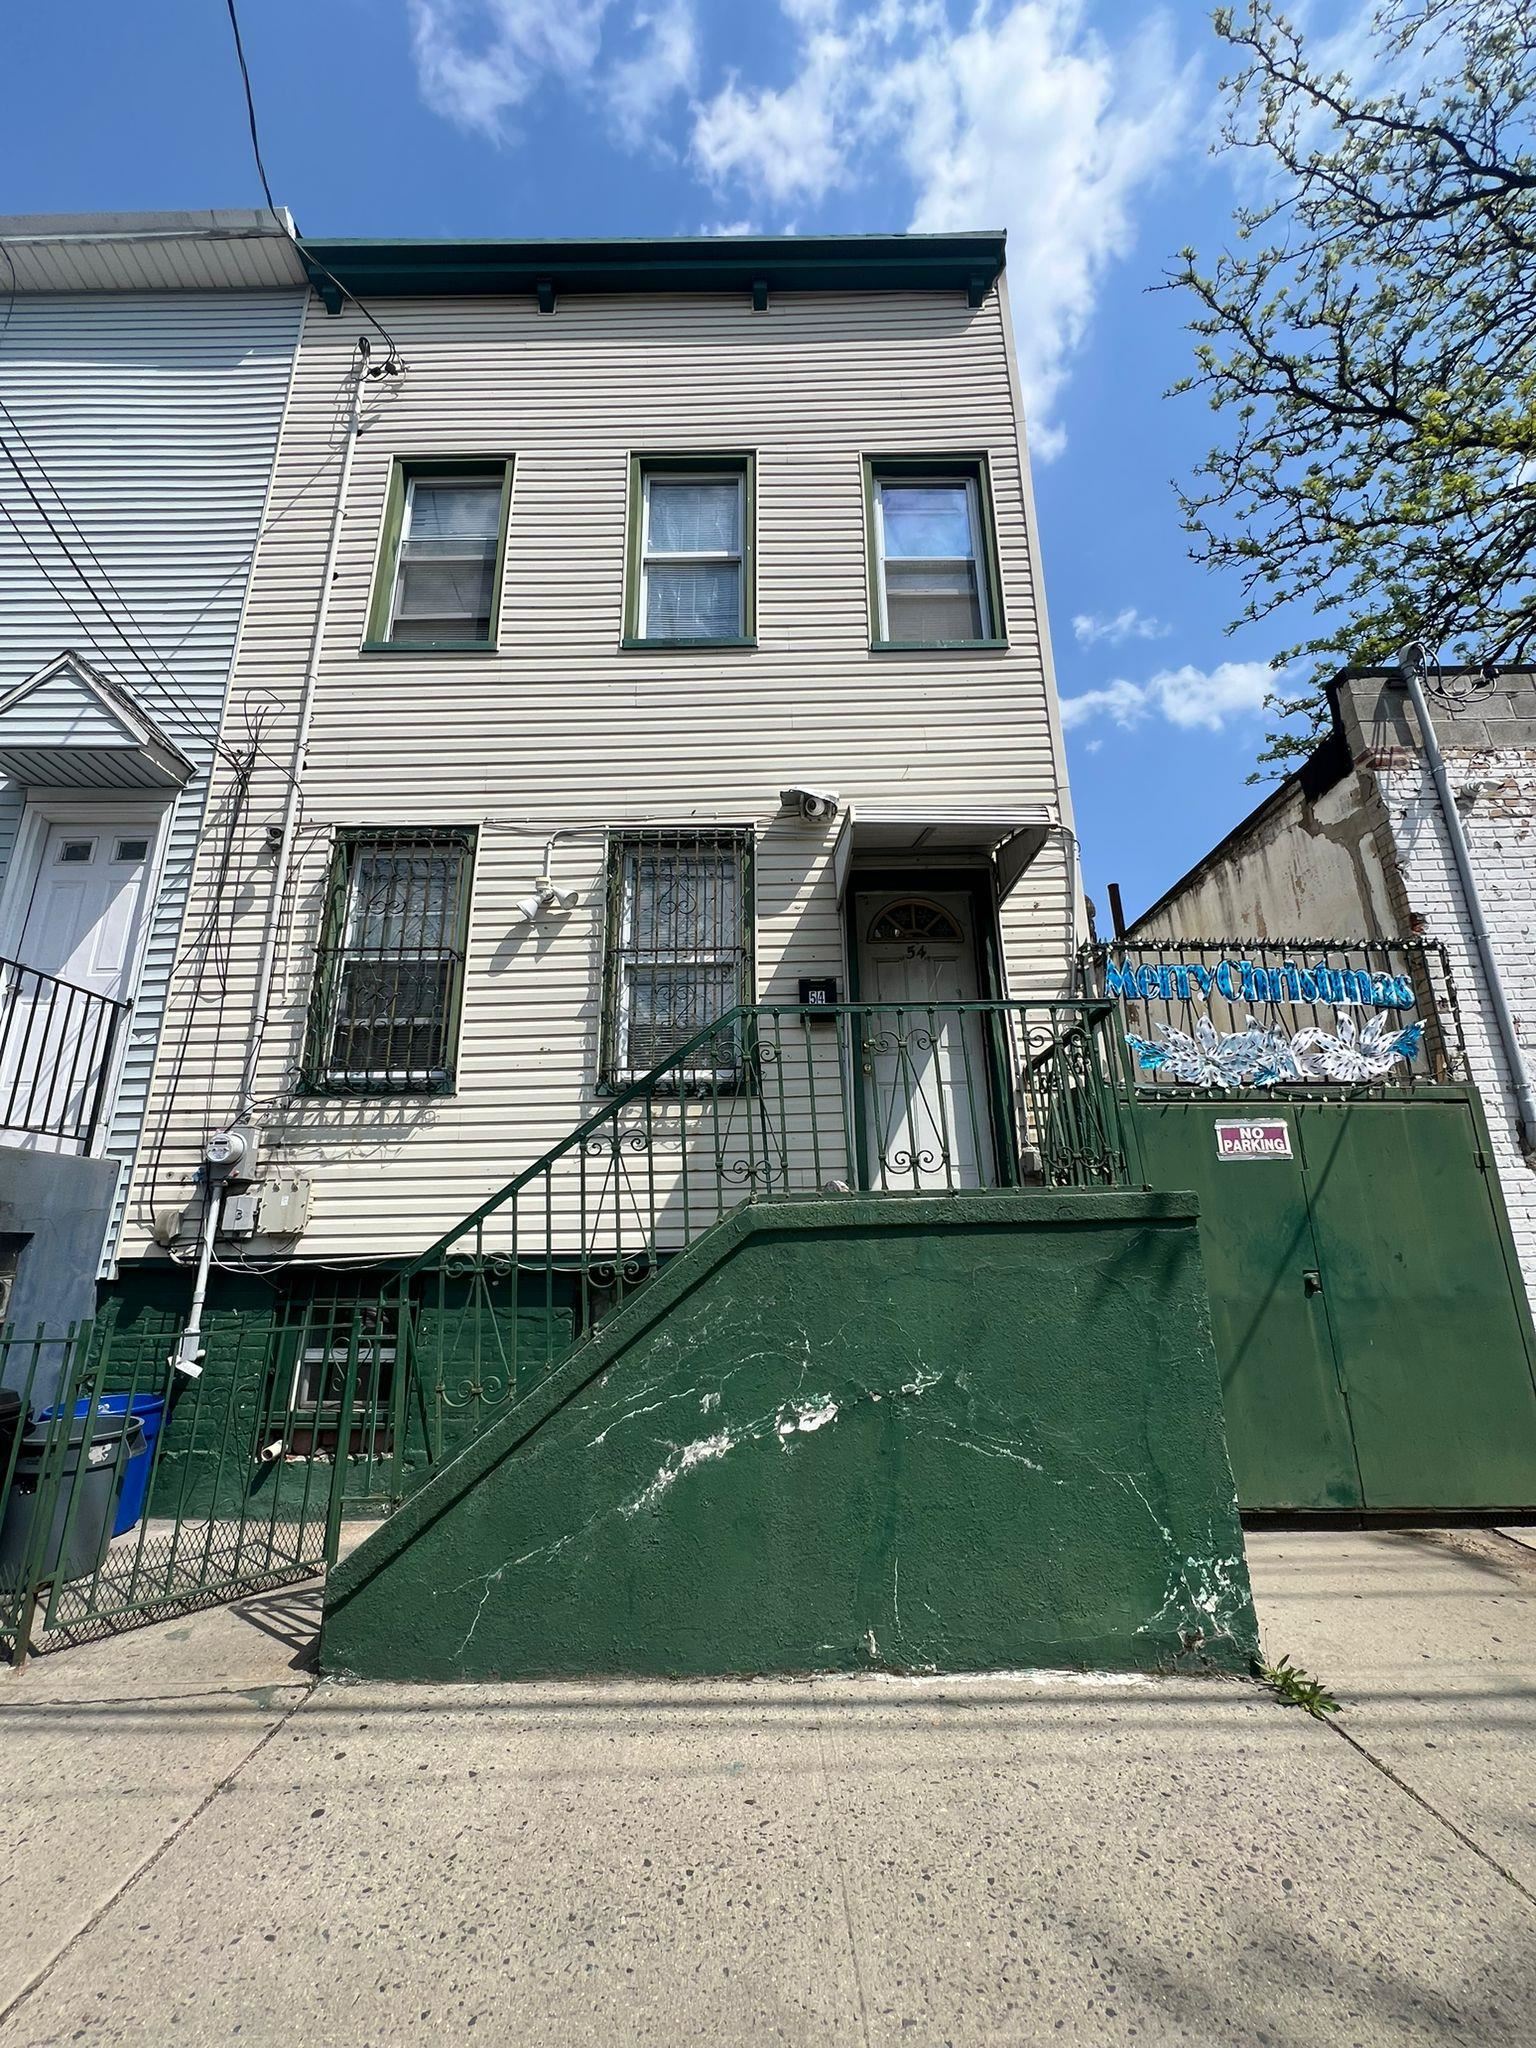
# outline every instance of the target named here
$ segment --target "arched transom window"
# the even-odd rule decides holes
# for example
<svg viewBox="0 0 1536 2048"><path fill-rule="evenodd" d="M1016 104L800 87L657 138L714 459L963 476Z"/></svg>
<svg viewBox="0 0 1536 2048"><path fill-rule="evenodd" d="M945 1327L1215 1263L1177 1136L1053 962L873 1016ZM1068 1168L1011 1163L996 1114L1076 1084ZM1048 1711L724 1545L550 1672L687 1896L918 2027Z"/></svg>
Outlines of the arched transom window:
<svg viewBox="0 0 1536 2048"><path fill-rule="evenodd" d="M903 899L886 905L872 918L867 939L871 944L926 942L946 944L963 944L963 933L954 916L941 906L921 899Z"/></svg>

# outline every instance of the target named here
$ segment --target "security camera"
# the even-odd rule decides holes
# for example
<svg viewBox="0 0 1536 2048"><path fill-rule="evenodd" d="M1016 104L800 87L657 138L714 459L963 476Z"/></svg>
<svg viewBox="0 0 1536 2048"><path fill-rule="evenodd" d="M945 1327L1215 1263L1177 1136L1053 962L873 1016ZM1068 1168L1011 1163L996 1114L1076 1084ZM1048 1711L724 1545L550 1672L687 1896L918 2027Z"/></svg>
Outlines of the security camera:
<svg viewBox="0 0 1536 2048"><path fill-rule="evenodd" d="M782 791L780 801L784 808L797 811L802 821L809 823L827 822L837 815L840 800L836 794L796 788Z"/></svg>
<svg viewBox="0 0 1536 2048"><path fill-rule="evenodd" d="M1491 686L1497 683L1501 678L1502 672L1500 666L1494 661L1490 659L1483 661L1480 665L1479 673L1483 684Z"/></svg>

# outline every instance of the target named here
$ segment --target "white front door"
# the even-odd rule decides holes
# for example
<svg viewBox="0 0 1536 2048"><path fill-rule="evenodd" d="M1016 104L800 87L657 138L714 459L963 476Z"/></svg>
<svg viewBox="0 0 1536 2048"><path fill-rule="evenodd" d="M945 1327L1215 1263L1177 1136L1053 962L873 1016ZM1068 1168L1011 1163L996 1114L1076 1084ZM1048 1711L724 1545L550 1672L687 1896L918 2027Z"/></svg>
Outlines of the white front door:
<svg viewBox="0 0 1536 2048"><path fill-rule="evenodd" d="M869 1184L881 1191L987 1187L995 1182L986 1019L952 1006L978 1001L980 990L971 896L963 892L858 891L854 899L861 1003L873 1006L857 1023L865 1095Z"/></svg>
<svg viewBox="0 0 1536 2048"><path fill-rule="evenodd" d="M0 1004L0 1135L41 1147L82 1138L112 1040L112 1011L91 996L121 1000L126 995L144 912L155 833L150 823L84 824L53 821L42 835L35 878Z"/></svg>

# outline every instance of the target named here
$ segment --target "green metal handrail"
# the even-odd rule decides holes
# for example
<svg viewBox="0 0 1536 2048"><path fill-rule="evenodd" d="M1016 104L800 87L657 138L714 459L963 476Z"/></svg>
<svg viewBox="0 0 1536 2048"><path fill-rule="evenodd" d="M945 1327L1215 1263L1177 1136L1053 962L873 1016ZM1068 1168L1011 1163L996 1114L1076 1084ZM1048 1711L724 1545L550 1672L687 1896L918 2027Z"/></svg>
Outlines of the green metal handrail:
<svg viewBox="0 0 1536 2048"><path fill-rule="evenodd" d="M692 1035L655 1068L618 1091L402 1269L379 1322L393 1346L391 1445L416 1441L434 1462L561 1360L676 1254L745 1202L848 1194L961 1194L1002 1187L1101 1188L1141 1184L1134 1101L1112 1002L1078 998L1030 1002L765 1004L733 1008Z"/></svg>

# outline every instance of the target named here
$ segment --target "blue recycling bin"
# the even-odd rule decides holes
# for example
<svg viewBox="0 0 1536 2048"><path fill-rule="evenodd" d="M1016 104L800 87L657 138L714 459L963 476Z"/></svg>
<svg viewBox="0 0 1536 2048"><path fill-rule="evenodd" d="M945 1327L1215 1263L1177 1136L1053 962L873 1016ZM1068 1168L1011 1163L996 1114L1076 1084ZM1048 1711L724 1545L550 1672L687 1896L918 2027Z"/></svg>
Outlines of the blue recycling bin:
<svg viewBox="0 0 1536 2048"><path fill-rule="evenodd" d="M163 1423L166 1406L166 1397L153 1395L102 1394L94 1400L98 1415L131 1416L139 1420L142 1430L142 1445L135 1444L124 1472L112 1529L114 1538L134 1528L144 1512L155 1443ZM74 1418L83 1420L91 1410L91 1398L82 1398L74 1405Z"/></svg>

